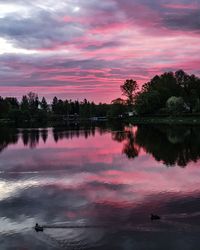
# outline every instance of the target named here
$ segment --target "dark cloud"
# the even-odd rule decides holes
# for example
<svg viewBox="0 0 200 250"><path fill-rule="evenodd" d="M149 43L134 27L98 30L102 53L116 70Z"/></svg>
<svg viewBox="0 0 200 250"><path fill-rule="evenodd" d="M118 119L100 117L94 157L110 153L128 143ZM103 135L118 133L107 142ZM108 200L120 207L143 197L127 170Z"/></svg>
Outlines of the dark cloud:
<svg viewBox="0 0 200 250"><path fill-rule="evenodd" d="M174 29L180 31L194 31L199 30L200 26L200 1L187 1L189 0L181 1L177 1L165 0L161 1L155 0L154 1L150 0L139 0L141 1L135 0L134 1L126 0L124 1L114 0L118 5L118 10L122 10L125 15L127 20L131 20L132 24L136 24L140 26L147 31L151 26L150 32L155 33L157 29L157 33L163 33L163 28L167 28L166 33Z"/></svg>
<svg viewBox="0 0 200 250"><path fill-rule="evenodd" d="M104 48L109 48L116 47L122 44L120 43L122 42L116 41L112 41L110 42L106 42L98 45L92 44L94 45L89 45L85 48L88 50L96 50Z"/></svg>
<svg viewBox="0 0 200 250"><path fill-rule="evenodd" d="M83 35L83 30L79 29L79 25L75 23L65 23L60 20L55 16L46 11L41 11L29 18L22 18L19 16L9 16L1 19L0 24L0 36L5 38L10 41L15 45L22 48L33 49L50 48L58 44L71 41L73 38Z"/></svg>
<svg viewBox="0 0 200 250"><path fill-rule="evenodd" d="M164 23L168 28L173 29L180 31L190 31L199 32L200 30L200 8L196 10L184 10L184 13L179 11L178 11L175 13L173 13L165 15L163 19Z"/></svg>

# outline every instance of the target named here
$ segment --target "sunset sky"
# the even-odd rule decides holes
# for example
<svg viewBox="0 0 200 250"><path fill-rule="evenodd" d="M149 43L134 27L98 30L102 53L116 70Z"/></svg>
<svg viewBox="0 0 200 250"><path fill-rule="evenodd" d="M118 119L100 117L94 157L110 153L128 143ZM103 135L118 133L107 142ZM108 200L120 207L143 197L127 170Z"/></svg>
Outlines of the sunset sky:
<svg viewBox="0 0 200 250"><path fill-rule="evenodd" d="M15 96L20 97L30 91L37 92L40 97L44 95L49 100L55 95L63 99L76 99L81 100L85 98L97 102L109 102L121 95L119 86L123 83L125 79L132 78L138 81L140 85L155 75L167 71L175 71L181 68L189 73L200 75L200 0L99 0L33 0L0 0L0 96Z"/></svg>

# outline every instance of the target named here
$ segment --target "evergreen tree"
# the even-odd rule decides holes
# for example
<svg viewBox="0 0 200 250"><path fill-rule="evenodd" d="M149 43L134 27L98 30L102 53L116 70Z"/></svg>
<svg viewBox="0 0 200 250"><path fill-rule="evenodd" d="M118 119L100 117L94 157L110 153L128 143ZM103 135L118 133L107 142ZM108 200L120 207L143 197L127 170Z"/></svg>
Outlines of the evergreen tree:
<svg viewBox="0 0 200 250"><path fill-rule="evenodd" d="M54 112L56 115L57 111L58 100L56 96L53 98L52 107L53 114Z"/></svg>
<svg viewBox="0 0 200 250"><path fill-rule="evenodd" d="M26 95L25 94L22 98L21 105L20 103L21 110L26 111L30 110L29 109L29 104L28 99Z"/></svg>
<svg viewBox="0 0 200 250"><path fill-rule="evenodd" d="M42 110L46 112L48 111L48 105L46 100L45 97L43 97L41 102L40 105Z"/></svg>

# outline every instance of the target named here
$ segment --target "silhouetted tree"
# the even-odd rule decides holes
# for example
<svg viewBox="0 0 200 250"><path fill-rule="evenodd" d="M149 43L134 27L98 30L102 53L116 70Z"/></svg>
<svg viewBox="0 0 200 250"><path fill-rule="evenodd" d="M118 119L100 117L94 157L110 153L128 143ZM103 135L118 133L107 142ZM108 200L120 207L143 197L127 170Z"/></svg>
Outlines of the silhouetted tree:
<svg viewBox="0 0 200 250"><path fill-rule="evenodd" d="M157 112L161 108L161 104L159 92L154 90L151 90L153 91L139 93L136 97L135 104L134 106L137 113L140 114L153 114Z"/></svg>
<svg viewBox="0 0 200 250"><path fill-rule="evenodd" d="M134 96L136 92L136 91L138 88L137 82L131 79L130 80L126 80L123 85L120 86L121 89L124 96L125 95L127 97L127 101L129 105L132 105L134 100Z"/></svg>
<svg viewBox="0 0 200 250"><path fill-rule="evenodd" d="M32 92L29 92L27 96L28 96L28 98L29 108L32 113L34 113L38 111L39 99L37 94Z"/></svg>
<svg viewBox="0 0 200 250"><path fill-rule="evenodd" d="M26 95L25 94L22 98L21 105L20 104L21 110L25 111L29 110L29 104L28 99Z"/></svg>
<svg viewBox="0 0 200 250"><path fill-rule="evenodd" d="M58 109L57 111L58 100L56 96L55 98L54 96L52 104L52 109L53 113L57 114Z"/></svg>
<svg viewBox="0 0 200 250"><path fill-rule="evenodd" d="M176 97L180 97L183 99L185 107L189 107L188 108L190 112L195 112L200 110L200 79L194 75L190 75L186 74L183 70L179 70L174 73L170 72L165 73L159 76L157 75L151 79L151 81L146 83L142 86L142 90L137 94L135 103L136 105L136 109L138 109L140 114L144 114L146 113L153 114L165 109L166 112L170 110L165 108L166 107L166 103L172 96ZM153 100L155 96L155 101Z"/></svg>
<svg viewBox="0 0 200 250"><path fill-rule="evenodd" d="M14 110L18 110L19 108L19 103L17 99L18 98L12 97L6 97L5 100L6 101L10 104L10 108Z"/></svg>
<svg viewBox="0 0 200 250"><path fill-rule="evenodd" d="M11 108L11 107L10 103L6 100L4 100L1 96L0 98L0 117L2 118L6 117Z"/></svg>
<svg viewBox="0 0 200 250"><path fill-rule="evenodd" d="M116 99L111 102L111 105L109 111L108 109L107 115L112 118L123 117L127 109L127 107L126 103L123 99L119 98Z"/></svg>
<svg viewBox="0 0 200 250"><path fill-rule="evenodd" d="M43 97L41 102L40 103L40 104L42 111L47 112L48 110L48 105L46 100L45 97Z"/></svg>

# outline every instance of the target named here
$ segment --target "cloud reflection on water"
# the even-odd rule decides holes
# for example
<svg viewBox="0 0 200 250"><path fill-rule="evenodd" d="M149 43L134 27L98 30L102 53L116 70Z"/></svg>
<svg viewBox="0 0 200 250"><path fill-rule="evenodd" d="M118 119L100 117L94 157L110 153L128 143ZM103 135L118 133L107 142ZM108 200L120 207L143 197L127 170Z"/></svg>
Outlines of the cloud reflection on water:
<svg viewBox="0 0 200 250"><path fill-rule="evenodd" d="M53 130L20 130L7 138L19 138L13 141L1 136L1 144L7 145L1 153L0 166L0 218L6 226L1 227L0 234L0 243L5 242L9 247L11 241L7 235L11 234L18 247L30 246L31 242L32 227L35 221L52 225L66 222L99 225L109 225L108 228L78 231L74 230L62 231L46 230L48 236L56 239L60 242L70 243L71 250L79 239L81 243L81 249L98 249L99 244L106 249L112 248L118 245L118 249L124 249L128 242L132 245L136 244L136 249L143 249L141 235L147 237L146 231L151 233L147 241L154 245L155 249L163 244L162 241L153 244L154 233L158 234L161 239L166 240L161 232L173 233L172 239L180 239L182 233L186 234L184 241L198 241L195 232L200 231L199 224L200 215L198 210L200 194L198 188L200 184L200 175L198 169L198 163L193 162L193 155L199 151L196 142L190 147L192 155L189 166L184 169L176 167L168 169L163 162L167 159L161 154L161 159L155 160L159 151L155 151L156 145L159 141L158 137L147 145L147 140L150 136L150 132L154 129L153 134L157 132L157 136L162 135L162 139L168 140L168 146L173 142L170 149L175 149L175 145L182 150L186 144L187 148L190 141L187 128L183 129L184 138L176 134L176 140L172 140L171 129L160 134L155 128L131 127L126 127L124 131L93 128L87 132L83 130L79 131ZM159 224L152 224L148 215L153 212L163 215L163 221ZM125 147L130 142L128 149L135 147L139 153L133 157L127 157ZM43 250L50 243L42 238L42 242ZM192 141L195 133L195 128L189 128ZM16 238L23 238L25 243L20 243ZM29 139L24 140L24 133ZM145 133L144 139L140 133ZM57 249L54 244L51 249ZM19 230L15 225L20 224ZM84 240L87 247L83 247ZM133 237L132 231L137 235ZM175 243L172 247L178 247ZM34 243L32 249L36 249ZM148 148L152 145L152 149Z"/></svg>

